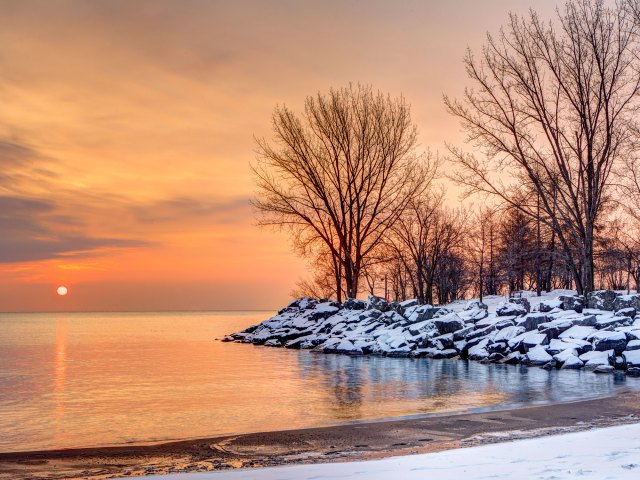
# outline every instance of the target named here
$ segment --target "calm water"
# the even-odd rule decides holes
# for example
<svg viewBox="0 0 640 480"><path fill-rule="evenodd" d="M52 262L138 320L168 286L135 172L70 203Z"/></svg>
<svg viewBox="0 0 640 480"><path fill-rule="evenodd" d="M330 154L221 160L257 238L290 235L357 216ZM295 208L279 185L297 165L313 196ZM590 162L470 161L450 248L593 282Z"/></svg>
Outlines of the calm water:
<svg viewBox="0 0 640 480"><path fill-rule="evenodd" d="M361 420L482 408L500 408L519 404L549 402L607 395L623 389L640 390L640 380L581 372L554 372L510 366L487 366L472 362L336 356L213 341L265 318L269 313L216 312L212 313L104 313L60 314L0 314L0 452L102 445L190 438L222 434L324 425Z"/></svg>

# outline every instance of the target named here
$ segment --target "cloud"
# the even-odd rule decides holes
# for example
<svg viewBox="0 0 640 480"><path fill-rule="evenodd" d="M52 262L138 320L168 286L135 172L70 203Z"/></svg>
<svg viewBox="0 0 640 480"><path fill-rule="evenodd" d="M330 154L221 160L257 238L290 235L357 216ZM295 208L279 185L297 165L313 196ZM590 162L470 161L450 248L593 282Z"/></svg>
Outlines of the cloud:
<svg viewBox="0 0 640 480"><path fill-rule="evenodd" d="M39 157L39 153L27 145L14 140L5 138L0 138L0 165L4 168L18 166L30 162L35 158Z"/></svg>
<svg viewBox="0 0 640 480"><path fill-rule="evenodd" d="M249 197L238 197L224 200L209 198L179 196L174 198L166 199L153 203L141 206L134 206L132 210L138 222L145 223L169 222L191 220L203 220L218 225L223 224L227 225L231 224L244 223L252 215Z"/></svg>
<svg viewBox="0 0 640 480"><path fill-rule="evenodd" d="M146 241L98 236L91 236L76 227L75 219L56 214L58 206L53 200L40 199L6 195L0 197L0 263L9 263L26 262L59 258L99 255L108 249L141 247L151 244Z"/></svg>

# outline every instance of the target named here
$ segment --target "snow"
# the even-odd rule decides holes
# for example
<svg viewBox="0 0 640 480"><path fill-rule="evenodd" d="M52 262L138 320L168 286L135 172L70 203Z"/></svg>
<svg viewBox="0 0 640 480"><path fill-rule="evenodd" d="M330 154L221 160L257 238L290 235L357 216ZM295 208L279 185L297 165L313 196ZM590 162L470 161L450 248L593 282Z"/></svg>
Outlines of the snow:
<svg viewBox="0 0 640 480"><path fill-rule="evenodd" d="M588 336L596 331L596 329L592 327L574 325L570 328L559 334L559 338L562 339L567 338L571 338L583 340L587 338Z"/></svg>
<svg viewBox="0 0 640 480"><path fill-rule="evenodd" d="M149 480L334 480L342 479L361 480L386 480L392 478L407 480L421 480L428 479L447 480L516 479L520 480L535 479L595 479L637 480L640 476L640 423L571 433L499 443L432 453L354 462L314 464L227 471L182 474L156 475L144 477ZM484 438L500 439L502 434L486 434Z"/></svg>

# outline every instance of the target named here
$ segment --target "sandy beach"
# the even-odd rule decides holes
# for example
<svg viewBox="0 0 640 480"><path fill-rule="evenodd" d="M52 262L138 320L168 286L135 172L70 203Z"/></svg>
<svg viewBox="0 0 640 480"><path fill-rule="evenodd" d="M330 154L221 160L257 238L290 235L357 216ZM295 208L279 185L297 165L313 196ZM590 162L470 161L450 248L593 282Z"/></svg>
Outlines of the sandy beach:
<svg viewBox="0 0 640 480"><path fill-rule="evenodd" d="M587 430L592 428L640 422L640 394L629 392L613 397L574 402L486 412L380 421L328 427L256 433L188 440L151 445L132 445L97 448L11 453L0 454L0 479L36 479L89 478L94 479L185 472L195 472L283 465L350 461L433 452L505 441Z"/></svg>

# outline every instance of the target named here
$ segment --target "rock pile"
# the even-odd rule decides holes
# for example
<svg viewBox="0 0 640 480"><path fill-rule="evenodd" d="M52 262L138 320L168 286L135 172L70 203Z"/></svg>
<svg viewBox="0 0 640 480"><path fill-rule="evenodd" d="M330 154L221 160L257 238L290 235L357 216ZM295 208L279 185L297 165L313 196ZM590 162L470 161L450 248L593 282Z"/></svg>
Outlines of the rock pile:
<svg viewBox="0 0 640 480"><path fill-rule="evenodd" d="M295 300L272 318L227 337L223 340L294 349L310 349L315 352L354 355L383 355L394 357L462 358L478 361L540 366L546 369L573 369L588 368L600 374L622 369L629 375L640 375L640 306L640 294L622 295L612 291L596 291L585 298L574 295L547 296L533 309L526 297L503 300L491 309L485 304L476 300L444 306L420 305L414 300L398 303L371 296L368 301L349 299L342 304L306 298Z"/></svg>

